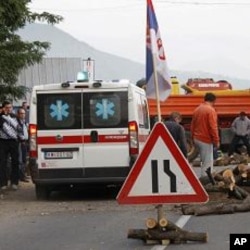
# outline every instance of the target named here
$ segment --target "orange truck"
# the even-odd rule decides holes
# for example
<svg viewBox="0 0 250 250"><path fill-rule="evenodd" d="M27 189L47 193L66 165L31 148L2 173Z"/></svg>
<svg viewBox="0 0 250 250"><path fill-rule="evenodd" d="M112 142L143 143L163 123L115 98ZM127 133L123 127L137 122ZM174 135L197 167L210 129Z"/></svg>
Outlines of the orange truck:
<svg viewBox="0 0 250 250"><path fill-rule="evenodd" d="M183 118L182 122L187 132L187 137L189 137L189 133L192 116L194 110L199 104L203 102L203 97L206 92L213 92L217 97L215 107L218 114L218 121L221 144L221 151L227 151L232 138L231 125L232 121L239 115L240 111L244 111L250 115L250 89L242 90L233 90L231 84L225 80L215 81L210 78L193 78L188 80L186 84L179 86L179 82L176 77L172 77L172 93L166 101L160 103L162 118L168 118L169 114L174 111L178 111L182 114ZM157 108L155 100L149 100L149 111L152 123L157 114ZM193 151L193 145L191 145L191 140L189 140L190 151ZM184 92L185 93L181 93L181 87ZM190 158L192 158L192 154L190 154Z"/></svg>

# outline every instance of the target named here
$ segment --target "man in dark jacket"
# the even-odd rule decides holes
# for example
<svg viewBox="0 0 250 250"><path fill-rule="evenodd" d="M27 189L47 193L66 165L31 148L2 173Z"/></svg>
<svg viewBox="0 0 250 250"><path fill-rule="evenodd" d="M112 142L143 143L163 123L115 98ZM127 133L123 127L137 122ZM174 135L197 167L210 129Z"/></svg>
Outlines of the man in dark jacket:
<svg viewBox="0 0 250 250"><path fill-rule="evenodd" d="M19 141L22 137L22 130L17 120L16 115L12 113L12 103L7 100L3 102L2 107L3 109L0 115L0 186L1 190L7 189L8 181L7 159L10 155L11 161L11 172L10 177L11 187L14 191L18 189L19 176L18 155L18 145Z"/></svg>
<svg viewBox="0 0 250 250"><path fill-rule="evenodd" d="M187 158L187 142L184 128L183 127L180 123L182 120L181 114L178 112L172 112L168 120L164 122L168 130L171 134L173 138L179 147L185 157Z"/></svg>

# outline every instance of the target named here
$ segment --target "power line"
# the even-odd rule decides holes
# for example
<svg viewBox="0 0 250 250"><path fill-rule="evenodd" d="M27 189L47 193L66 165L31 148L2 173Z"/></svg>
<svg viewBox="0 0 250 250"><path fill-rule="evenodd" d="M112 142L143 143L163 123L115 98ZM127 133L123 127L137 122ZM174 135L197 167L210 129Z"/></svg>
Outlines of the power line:
<svg viewBox="0 0 250 250"><path fill-rule="evenodd" d="M120 10L129 9L133 10L134 7L145 7L142 0L137 0L136 3L134 2L130 4L119 5L93 8L80 8L74 9L46 8L36 8L30 7L34 11L38 11L67 12L90 12L107 11ZM154 3L159 3L175 5L190 5L217 6L241 6L245 5L246 6L250 6L250 2L214 2L208 1L204 2L198 1L185 1L165 0L158 0Z"/></svg>
<svg viewBox="0 0 250 250"><path fill-rule="evenodd" d="M57 9L51 8L31 8L32 10L43 11L53 11L70 12L93 12L97 11L120 10L120 9L123 10L124 8L139 7L145 7L138 3L136 5L134 2L134 4L127 5L129 4L123 5L111 6L107 7L89 8L65 9L61 9L55 8Z"/></svg>
<svg viewBox="0 0 250 250"><path fill-rule="evenodd" d="M250 5L250 3L242 2L208 2L192 1L188 2L184 1L176 1L160 0L157 2L166 3L174 4L185 5L235 5L233 6L238 5L238 6L241 5Z"/></svg>

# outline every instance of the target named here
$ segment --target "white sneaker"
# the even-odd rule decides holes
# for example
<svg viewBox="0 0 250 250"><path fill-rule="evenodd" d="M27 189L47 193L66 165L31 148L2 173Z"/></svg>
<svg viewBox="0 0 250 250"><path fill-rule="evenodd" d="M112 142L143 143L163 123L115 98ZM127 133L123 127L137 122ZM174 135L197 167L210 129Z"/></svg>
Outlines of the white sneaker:
<svg viewBox="0 0 250 250"><path fill-rule="evenodd" d="M3 186L2 185L1 190L7 190L7 186Z"/></svg>
<svg viewBox="0 0 250 250"><path fill-rule="evenodd" d="M14 184L12 184L11 187L11 189L16 191L18 188L18 186Z"/></svg>

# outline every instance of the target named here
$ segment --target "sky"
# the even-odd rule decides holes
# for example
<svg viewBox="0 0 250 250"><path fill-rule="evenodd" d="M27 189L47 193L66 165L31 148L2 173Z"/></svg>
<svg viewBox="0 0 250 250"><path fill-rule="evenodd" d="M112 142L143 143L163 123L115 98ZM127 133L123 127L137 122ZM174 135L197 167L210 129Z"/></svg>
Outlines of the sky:
<svg viewBox="0 0 250 250"><path fill-rule="evenodd" d="M152 0L154 7L158 23L169 68L173 70L192 70L209 72L244 79L250 79L250 34L249 30L250 20L250 0L156 0ZM32 12L40 12L45 11L63 16L64 20L56 26L79 40L87 43L96 49L107 52L139 62L145 63L146 6L146 0L33 0L29 7Z"/></svg>

